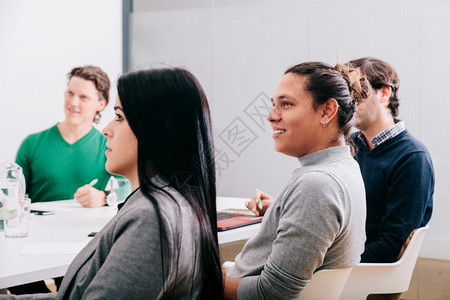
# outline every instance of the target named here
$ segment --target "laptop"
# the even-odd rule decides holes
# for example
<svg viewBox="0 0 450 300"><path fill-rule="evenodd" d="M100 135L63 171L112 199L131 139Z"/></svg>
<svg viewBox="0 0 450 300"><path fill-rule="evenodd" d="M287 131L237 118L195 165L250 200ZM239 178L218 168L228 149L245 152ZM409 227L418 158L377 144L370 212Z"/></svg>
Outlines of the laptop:
<svg viewBox="0 0 450 300"><path fill-rule="evenodd" d="M226 209L217 212L217 231L224 231L245 226L260 223L263 217L261 216L255 216L250 210L244 209Z"/></svg>

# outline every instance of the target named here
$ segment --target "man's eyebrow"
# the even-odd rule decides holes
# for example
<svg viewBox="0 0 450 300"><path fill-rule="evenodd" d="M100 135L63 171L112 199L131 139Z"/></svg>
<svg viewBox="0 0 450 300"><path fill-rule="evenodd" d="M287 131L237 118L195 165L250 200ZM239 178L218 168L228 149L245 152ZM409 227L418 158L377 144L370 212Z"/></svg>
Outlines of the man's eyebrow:
<svg viewBox="0 0 450 300"><path fill-rule="evenodd" d="M119 106L114 106L114 110L121 110L123 113L123 109Z"/></svg>

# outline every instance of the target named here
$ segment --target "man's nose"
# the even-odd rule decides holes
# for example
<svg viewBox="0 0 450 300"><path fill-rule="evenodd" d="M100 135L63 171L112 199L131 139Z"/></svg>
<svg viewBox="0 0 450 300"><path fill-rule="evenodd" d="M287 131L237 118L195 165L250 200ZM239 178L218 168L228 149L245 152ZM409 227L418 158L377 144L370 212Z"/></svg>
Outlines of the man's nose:
<svg viewBox="0 0 450 300"><path fill-rule="evenodd" d="M75 95L73 96L69 99L69 104L72 106L78 106L80 101L79 97Z"/></svg>

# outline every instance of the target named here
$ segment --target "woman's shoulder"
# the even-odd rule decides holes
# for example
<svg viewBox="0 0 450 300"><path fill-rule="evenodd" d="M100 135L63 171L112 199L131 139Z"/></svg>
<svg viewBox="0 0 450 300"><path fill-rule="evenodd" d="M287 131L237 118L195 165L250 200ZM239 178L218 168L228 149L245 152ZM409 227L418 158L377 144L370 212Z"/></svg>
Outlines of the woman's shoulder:
<svg viewBox="0 0 450 300"><path fill-rule="evenodd" d="M183 232L183 237L186 242L196 236L199 229L199 225L195 218L193 209L178 198L177 194L169 195L161 191L152 194L154 198L151 200L138 189L127 201L117 214L113 226L113 232L119 233L128 232L133 235L138 232L143 235L157 239L160 237L160 229L164 228L167 241L171 244L175 244L179 237L179 232Z"/></svg>
<svg viewBox="0 0 450 300"><path fill-rule="evenodd" d="M137 189L126 201L119 211L118 210L118 214L141 214L139 213L146 214L151 214L155 213L155 209L154 206L148 198L144 195L140 189Z"/></svg>
<svg viewBox="0 0 450 300"><path fill-rule="evenodd" d="M302 170L302 172L298 172L291 180L292 184L292 187L299 187L299 186L303 189L314 189L323 190L337 183L334 175L330 171L326 169L316 168L311 168L307 170Z"/></svg>
<svg viewBox="0 0 450 300"><path fill-rule="evenodd" d="M166 223L172 223L175 219L179 217L177 212L184 214L191 210L187 209L187 201L177 192L173 188L166 186L160 186L157 190L152 192L153 199L149 199L139 188L133 195L132 194L125 204L119 211L122 215L133 218L149 218L156 222L157 218L157 210Z"/></svg>
<svg viewBox="0 0 450 300"><path fill-rule="evenodd" d="M353 172L344 167L343 167L335 170L327 168L308 168L305 170L297 170L291 179L283 194L288 198L320 199L329 200L337 196L342 197L345 189L344 187L352 183L358 183L352 178L359 174L359 169L355 169L354 171L357 175L347 174Z"/></svg>

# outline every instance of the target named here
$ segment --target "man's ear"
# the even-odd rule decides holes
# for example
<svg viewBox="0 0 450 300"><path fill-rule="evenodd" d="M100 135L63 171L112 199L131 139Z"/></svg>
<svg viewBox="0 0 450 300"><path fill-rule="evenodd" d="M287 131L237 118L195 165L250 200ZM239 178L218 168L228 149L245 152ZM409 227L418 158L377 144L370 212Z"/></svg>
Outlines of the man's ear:
<svg viewBox="0 0 450 300"><path fill-rule="evenodd" d="M102 110L106 107L107 103L105 99L98 101L97 111L99 112L104 111Z"/></svg>
<svg viewBox="0 0 450 300"><path fill-rule="evenodd" d="M383 86L377 91L379 92L381 97L381 101L382 103L389 102L389 101L391 94L391 87L387 85Z"/></svg>
<svg viewBox="0 0 450 300"><path fill-rule="evenodd" d="M331 98L321 105L322 112L321 119L321 124L327 124L334 118L338 111L339 107L338 103L337 102L334 98Z"/></svg>

